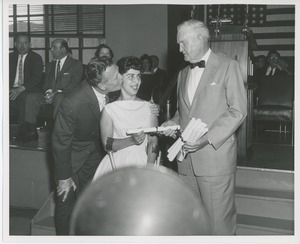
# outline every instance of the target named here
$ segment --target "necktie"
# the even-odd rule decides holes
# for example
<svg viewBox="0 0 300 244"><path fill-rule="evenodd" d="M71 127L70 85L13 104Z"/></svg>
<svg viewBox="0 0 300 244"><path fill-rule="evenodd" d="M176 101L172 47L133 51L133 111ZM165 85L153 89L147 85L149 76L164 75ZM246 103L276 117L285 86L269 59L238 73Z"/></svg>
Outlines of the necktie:
<svg viewBox="0 0 300 244"><path fill-rule="evenodd" d="M191 69L195 68L197 66L200 68L205 68L205 60L201 60L200 62L195 63L191 63L190 66Z"/></svg>
<svg viewBox="0 0 300 244"><path fill-rule="evenodd" d="M22 54L19 62L18 73L19 71L18 85L21 86L22 86L24 82L23 81L23 56Z"/></svg>
<svg viewBox="0 0 300 244"><path fill-rule="evenodd" d="M60 72L60 62L62 61L59 60L57 65L56 74L56 79L54 80L57 80L59 72Z"/></svg>
<svg viewBox="0 0 300 244"><path fill-rule="evenodd" d="M269 76L272 76L273 74L273 68L271 68L271 70L269 74Z"/></svg>

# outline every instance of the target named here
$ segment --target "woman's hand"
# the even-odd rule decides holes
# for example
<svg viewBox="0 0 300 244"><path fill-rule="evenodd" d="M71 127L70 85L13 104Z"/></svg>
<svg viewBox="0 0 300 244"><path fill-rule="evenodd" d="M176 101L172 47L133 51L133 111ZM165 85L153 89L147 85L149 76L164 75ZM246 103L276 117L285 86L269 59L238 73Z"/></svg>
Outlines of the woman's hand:
<svg viewBox="0 0 300 244"><path fill-rule="evenodd" d="M153 115L158 116L159 116L160 109L159 105L154 103L150 101L150 110Z"/></svg>
<svg viewBox="0 0 300 244"><path fill-rule="evenodd" d="M133 144L134 143L135 145L139 145L143 143L145 139L146 135L144 132L145 131L142 131L140 132L132 135Z"/></svg>

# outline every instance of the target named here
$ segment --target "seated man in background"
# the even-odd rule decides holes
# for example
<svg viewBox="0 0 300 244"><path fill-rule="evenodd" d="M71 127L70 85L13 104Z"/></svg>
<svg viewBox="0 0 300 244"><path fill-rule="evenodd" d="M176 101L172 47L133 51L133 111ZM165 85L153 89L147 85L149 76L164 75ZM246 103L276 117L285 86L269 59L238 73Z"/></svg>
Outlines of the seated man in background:
<svg viewBox="0 0 300 244"><path fill-rule="evenodd" d="M68 44L65 40L61 39L55 39L51 45L51 51L52 55L55 60L51 62L46 65L46 70L44 84L44 93L34 94L30 94L27 99L27 106L31 108L31 112L25 115L25 121L28 125L27 130L25 137L23 135L23 141L30 141L38 138L36 127L37 120L37 116L39 112L40 106L44 104L52 104L54 109L53 118L55 118L59 107L64 95L71 91L75 86L79 84L82 78L82 74L83 68L81 62L70 57L69 56L67 51L69 50Z"/></svg>
<svg viewBox="0 0 300 244"><path fill-rule="evenodd" d="M266 68L266 70L265 75L269 76L286 75L287 75L287 71L283 69L278 61L278 60L282 59L280 57L279 51L278 53L276 50L270 50L267 56L267 60L269 65Z"/></svg>
<svg viewBox="0 0 300 244"><path fill-rule="evenodd" d="M17 121L21 126L21 131L26 130L24 120L25 113L31 108L26 106L26 100L27 94L32 93L37 93L41 91L42 86L42 82L43 62L41 56L31 50L31 42L29 37L25 35L20 35L16 37L14 45L15 45L15 51L9 54L9 98L10 100L9 105L10 111L10 115L17 115Z"/></svg>
<svg viewBox="0 0 300 244"><path fill-rule="evenodd" d="M267 66L268 68L268 64L267 57L264 55L260 55L254 58L254 76L264 76L266 72Z"/></svg>

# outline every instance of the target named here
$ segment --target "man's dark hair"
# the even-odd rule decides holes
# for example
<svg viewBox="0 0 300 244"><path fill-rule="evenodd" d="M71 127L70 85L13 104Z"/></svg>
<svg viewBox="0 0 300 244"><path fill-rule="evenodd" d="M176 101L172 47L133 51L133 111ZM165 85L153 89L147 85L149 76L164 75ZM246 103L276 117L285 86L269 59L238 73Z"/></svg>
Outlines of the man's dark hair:
<svg viewBox="0 0 300 244"><path fill-rule="evenodd" d="M86 73L87 81L91 86L95 87L100 83L102 82L103 72L109 67L113 65L112 59L107 57L103 57L99 58L100 57L95 57L91 59L87 66Z"/></svg>
<svg viewBox="0 0 300 244"><path fill-rule="evenodd" d="M152 58L150 59L155 59L158 63L159 61L159 60L158 56L154 55L149 56Z"/></svg>
<svg viewBox="0 0 300 244"><path fill-rule="evenodd" d="M111 57L109 58L113 59L114 55L112 50L108 45L104 44L100 44L97 48L97 49L95 53L95 57L99 57L100 50L103 48L109 49L110 55Z"/></svg>
<svg viewBox="0 0 300 244"><path fill-rule="evenodd" d="M14 42L18 42L17 41L19 37L24 37L28 38L29 42L31 42L31 38L28 33L20 33L22 34L18 34L16 37L15 35Z"/></svg>
<svg viewBox="0 0 300 244"><path fill-rule="evenodd" d="M61 45L61 49L63 46L66 50L67 52L69 48L67 41L66 41L63 39L62 38L60 43Z"/></svg>
<svg viewBox="0 0 300 244"><path fill-rule="evenodd" d="M267 55L268 58L271 54L276 54L279 58L280 56L280 54L277 50L273 49L269 51Z"/></svg>

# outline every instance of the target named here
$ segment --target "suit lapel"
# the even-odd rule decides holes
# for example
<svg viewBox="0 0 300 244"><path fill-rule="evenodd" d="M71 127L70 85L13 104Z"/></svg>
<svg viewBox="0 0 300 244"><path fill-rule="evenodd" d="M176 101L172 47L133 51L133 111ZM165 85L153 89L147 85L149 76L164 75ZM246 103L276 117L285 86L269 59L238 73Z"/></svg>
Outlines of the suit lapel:
<svg viewBox="0 0 300 244"><path fill-rule="evenodd" d="M92 112L95 116L99 123L100 123L100 119L101 115L99 104L96 96L91 86L85 82L83 84L86 96L89 102L89 108L90 108Z"/></svg>
<svg viewBox="0 0 300 244"><path fill-rule="evenodd" d="M201 93L206 89L204 89L212 80L218 65L218 62L217 55L212 52L211 53L208 60L206 64L206 66L200 80L195 93L193 101L191 106L190 113L191 114L193 113L194 109L197 109L197 105L201 100Z"/></svg>
<svg viewBox="0 0 300 244"><path fill-rule="evenodd" d="M8 67L12 69L13 69L11 73L12 74L12 78L10 78L10 84L11 82L10 86L12 87L14 83L16 77L16 73L18 62L18 57L20 55L16 52L14 52L12 56L11 55L12 61L9 62L12 64L12 68L10 67Z"/></svg>
<svg viewBox="0 0 300 244"><path fill-rule="evenodd" d="M62 68L61 69L58 75L58 79L57 80L59 81L63 75L65 72L66 74L67 69L68 71L70 66L71 66L72 62L70 57L67 57Z"/></svg>
<svg viewBox="0 0 300 244"><path fill-rule="evenodd" d="M186 67L188 68L183 69L181 76L182 76L181 78L181 82L180 87L182 88L178 90L181 92L181 95L183 99L184 104L185 103L188 108L190 108L190 104L188 96L187 88L188 84L189 72L190 68Z"/></svg>
<svg viewBox="0 0 300 244"><path fill-rule="evenodd" d="M32 63L31 57L32 57L31 51L29 51L26 57L24 64L24 81L27 80L27 71L30 70L30 67Z"/></svg>
<svg viewBox="0 0 300 244"><path fill-rule="evenodd" d="M47 76L47 79L49 79L53 82L51 82L52 84L52 89L55 90L56 84L55 75L56 61L52 61L49 65L49 78Z"/></svg>

